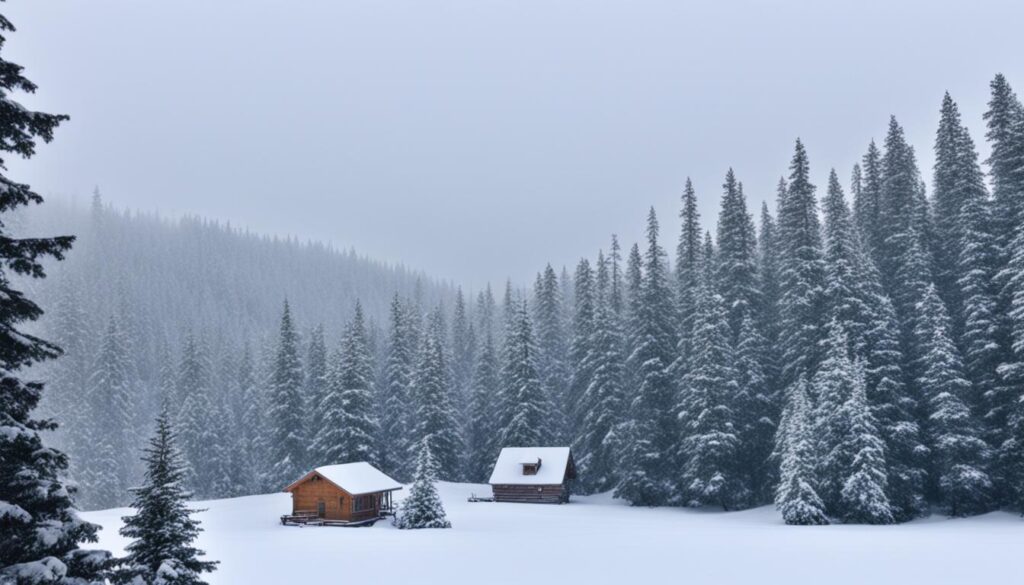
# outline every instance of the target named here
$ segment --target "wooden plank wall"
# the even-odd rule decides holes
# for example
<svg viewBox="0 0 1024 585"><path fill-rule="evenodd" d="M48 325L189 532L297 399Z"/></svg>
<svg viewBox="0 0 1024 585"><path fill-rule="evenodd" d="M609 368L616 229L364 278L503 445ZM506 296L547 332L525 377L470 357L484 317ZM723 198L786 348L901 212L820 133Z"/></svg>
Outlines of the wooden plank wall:
<svg viewBox="0 0 1024 585"><path fill-rule="evenodd" d="M528 485L493 485L492 490L496 502L544 503L558 504L568 502L569 494L567 486L563 485L550 485L546 486Z"/></svg>

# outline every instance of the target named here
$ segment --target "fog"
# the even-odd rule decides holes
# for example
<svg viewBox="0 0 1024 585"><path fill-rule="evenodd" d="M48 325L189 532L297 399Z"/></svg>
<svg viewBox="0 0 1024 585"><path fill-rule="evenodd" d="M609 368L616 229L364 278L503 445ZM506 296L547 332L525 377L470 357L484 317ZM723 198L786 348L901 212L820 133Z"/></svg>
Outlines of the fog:
<svg viewBox="0 0 1024 585"><path fill-rule="evenodd" d="M31 162L10 161L11 175L48 195L86 200L96 184L112 204L173 215L200 214L263 232L320 239L475 287L509 277L524 283L547 261L559 266L593 254L616 231L627 244L640 236L649 204L659 210L666 246L675 244L679 195L687 175L696 182L707 227L713 227L723 176L733 166L753 206L774 195L774 184L786 168L797 135L807 143L816 182L821 187L833 165L845 179L872 137L881 140L890 113L904 123L926 177L930 177L932 139L944 90L957 100L984 156L982 115L992 75L1002 71L1019 92L1024 90L1024 4L1018 1L792 2L710 2L479 1L181 0L170 2L131 0L10 0L0 7L20 30L8 36L4 55L24 66L41 91L25 103L73 116Z"/></svg>

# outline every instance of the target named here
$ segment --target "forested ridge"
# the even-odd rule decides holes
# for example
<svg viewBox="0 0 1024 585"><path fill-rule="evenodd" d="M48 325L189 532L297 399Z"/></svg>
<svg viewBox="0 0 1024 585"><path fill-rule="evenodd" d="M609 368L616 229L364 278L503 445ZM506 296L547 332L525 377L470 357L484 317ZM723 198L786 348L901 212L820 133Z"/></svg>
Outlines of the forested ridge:
<svg viewBox="0 0 1024 585"><path fill-rule="evenodd" d="M442 480L485 481L500 446L569 444L575 452L581 493L609 491L636 505L711 505L733 510L774 502L788 523L890 523L910 520L934 510L957 517L1024 505L1024 109L1004 77L995 77L984 122L992 156L983 162L951 96L942 99L930 181L926 181L895 117L850 169L823 171L799 139L771 204L750 205L739 177L731 169L724 177L715 234L704 229L693 184L684 182L673 261L663 235L665 221L649 211L646 241L622 247L617 240L570 271L544 266L531 287L488 288L472 295L312 244L266 240L193 219L170 223L116 213L100 205L79 216L84 241L42 294L52 308L50 335L68 351L51 371L51 408L65 423L65 438L87 506L122 504L135 475L133 446L160 403L168 404L181 436L191 486L204 498L276 490L313 465L366 459L403 480L411 478L415 447L427 446ZM353 270L326 281L324 266L333 262ZM179 238L177 249L153 237L162 230Z"/></svg>

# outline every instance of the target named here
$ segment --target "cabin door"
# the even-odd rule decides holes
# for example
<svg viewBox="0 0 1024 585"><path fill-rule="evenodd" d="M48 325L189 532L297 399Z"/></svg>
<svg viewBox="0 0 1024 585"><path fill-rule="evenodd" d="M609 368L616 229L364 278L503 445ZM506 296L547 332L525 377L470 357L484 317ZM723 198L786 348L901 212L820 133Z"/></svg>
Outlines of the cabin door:
<svg viewBox="0 0 1024 585"><path fill-rule="evenodd" d="M317 505L317 516L321 518L325 517L325 502L321 501L319 501Z"/></svg>

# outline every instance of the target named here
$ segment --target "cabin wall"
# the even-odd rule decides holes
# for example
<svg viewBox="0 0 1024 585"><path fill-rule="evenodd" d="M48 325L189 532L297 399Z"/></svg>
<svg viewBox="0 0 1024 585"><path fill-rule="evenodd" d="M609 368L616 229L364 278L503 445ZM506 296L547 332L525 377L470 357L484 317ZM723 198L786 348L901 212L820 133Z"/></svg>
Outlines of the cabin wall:
<svg viewBox="0 0 1024 585"><path fill-rule="evenodd" d="M539 503L561 504L569 502L569 489L567 484L538 486L534 485L492 485L492 491L496 502Z"/></svg>
<svg viewBox="0 0 1024 585"><path fill-rule="evenodd" d="M330 520L351 520L351 495L323 479L306 481L292 489L293 513L312 511L317 511L319 502L325 502L325 513L323 517Z"/></svg>

